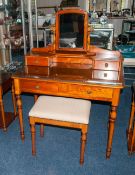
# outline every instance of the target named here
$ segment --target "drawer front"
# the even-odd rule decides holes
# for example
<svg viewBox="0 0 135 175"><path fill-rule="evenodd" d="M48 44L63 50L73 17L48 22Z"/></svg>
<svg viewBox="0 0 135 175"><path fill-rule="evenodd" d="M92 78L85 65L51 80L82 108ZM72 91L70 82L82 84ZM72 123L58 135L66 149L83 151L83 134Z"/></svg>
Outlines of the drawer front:
<svg viewBox="0 0 135 175"><path fill-rule="evenodd" d="M32 65L35 66L33 65L38 66L49 66L49 58L48 57L36 56L26 56L25 59L25 65Z"/></svg>
<svg viewBox="0 0 135 175"><path fill-rule="evenodd" d="M92 78L97 79L103 80L101 79L106 80L118 80L118 73L120 72L116 71L105 71L99 70L101 71L97 70L93 70Z"/></svg>
<svg viewBox="0 0 135 175"><path fill-rule="evenodd" d="M85 85L74 84L66 83L49 82L41 81L35 81L23 80L25 81L20 81L21 91L24 92L38 93L45 94L56 95L68 97L82 98L87 99L101 100L105 99L105 101L110 101L111 97L112 99L113 90L110 88L104 87L100 87Z"/></svg>
<svg viewBox="0 0 135 175"><path fill-rule="evenodd" d="M89 85L85 85L71 84L63 84L59 85L59 92L61 92L61 94L65 94L65 95L73 97L80 98L90 99L99 100L104 98L109 101L112 97L113 90L110 88L100 87L92 86L90 87Z"/></svg>
<svg viewBox="0 0 135 175"><path fill-rule="evenodd" d="M27 80L23 80L25 81L20 81L20 86L22 91L24 92L39 93L45 94L43 93L49 94L53 94L58 92L58 86L55 82L55 84L53 83L43 81L29 80L31 81Z"/></svg>
<svg viewBox="0 0 135 175"><path fill-rule="evenodd" d="M120 68L120 63L117 61L108 61L96 60L98 61L94 61L94 69L110 70L113 70L118 71Z"/></svg>
<svg viewBox="0 0 135 175"><path fill-rule="evenodd" d="M49 67L45 66L26 66L25 69L26 73L30 75L38 76L38 75L42 76L43 75L44 76L48 76L49 74Z"/></svg>

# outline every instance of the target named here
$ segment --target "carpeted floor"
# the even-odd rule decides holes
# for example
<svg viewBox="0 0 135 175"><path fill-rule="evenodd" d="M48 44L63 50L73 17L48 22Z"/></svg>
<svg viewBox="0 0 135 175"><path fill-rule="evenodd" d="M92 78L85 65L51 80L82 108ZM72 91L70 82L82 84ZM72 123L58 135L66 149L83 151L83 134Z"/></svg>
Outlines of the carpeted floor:
<svg viewBox="0 0 135 175"><path fill-rule="evenodd" d="M39 126L37 126L37 135L36 140L37 150L37 154L34 158L31 154L31 139L30 130L28 122L28 112L33 104L33 96L25 94L22 95L23 105L23 110L25 129L25 135L26 137L24 143L22 143L19 133L19 124L17 119L10 125L7 132L3 132L3 130L0 130L0 175L67 175L135 175L135 155L129 156L127 151L126 128L127 128L130 111L131 93L129 88L125 88L121 95L120 104L118 110L117 120L115 126L115 132L113 142L112 154L110 159L106 161L105 155L106 151L107 131L107 127L109 107L108 104L94 103L93 101L92 105L90 121L88 137L85 155L85 162L83 166L80 166L79 162L80 142L80 132L75 130L59 128L47 126L45 129L45 134L44 138L40 138L39 133ZM4 95L4 101L6 110L12 110L11 98L10 92Z"/></svg>

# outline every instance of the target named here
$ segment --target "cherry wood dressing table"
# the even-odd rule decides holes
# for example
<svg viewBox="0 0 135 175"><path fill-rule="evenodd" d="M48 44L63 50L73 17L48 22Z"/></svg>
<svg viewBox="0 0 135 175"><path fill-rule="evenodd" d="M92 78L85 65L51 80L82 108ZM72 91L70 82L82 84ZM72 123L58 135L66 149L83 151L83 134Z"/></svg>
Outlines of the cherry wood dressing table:
<svg viewBox="0 0 135 175"><path fill-rule="evenodd" d="M121 89L124 87L123 80L123 59L118 51L110 51L98 48L94 46L90 46L88 23L88 17L87 13L79 9L72 9L68 9L58 11L56 15L56 27L54 27L54 43L44 48L33 48L30 53L25 56L25 66L19 71L15 73L12 77L14 81L15 91L17 102L19 116L20 128L21 139L24 140L24 128L22 108L22 104L21 95L23 92L37 94L37 95L42 94L60 96L78 98L93 100L104 101L110 103L109 119L108 124L108 135L106 153L106 157L109 158L111 154L112 145L115 123L117 115L117 107L118 107ZM79 42L83 41L82 46L75 47L63 47L60 42L61 32L60 25L64 18L61 19L61 15L73 14L79 14L79 20L81 14L83 17L84 29L82 38L80 38L81 33L79 33Z"/></svg>

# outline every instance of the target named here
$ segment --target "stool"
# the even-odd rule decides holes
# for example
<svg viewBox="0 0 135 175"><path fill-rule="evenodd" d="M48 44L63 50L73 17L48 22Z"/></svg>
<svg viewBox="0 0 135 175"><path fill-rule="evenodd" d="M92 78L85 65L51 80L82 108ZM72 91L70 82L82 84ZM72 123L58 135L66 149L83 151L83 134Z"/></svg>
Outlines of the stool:
<svg viewBox="0 0 135 175"><path fill-rule="evenodd" d="M133 154L131 153L135 152L135 83L134 81L132 88L132 101L131 112L130 116L128 129L127 131L128 145L128 150L129 154Z"/></svg>
<svg viewBox="0 0 135 175"><path fill-rule="evenodd" d="M35 124L37 123L41 124L41 128L40 133L42 137L44 133L43 126L46 124L56 126L72 128L80 129L82 134L81 137L80 164L84 164L84 155L86 142L88 129L89 119L91 106L91 102L87 100L70 98L61 97L49 96L40 96L37 100L32 108L29 113L29 120L31 128L32 148L32 154L34 155L36 154L35 137Z"/></svg>

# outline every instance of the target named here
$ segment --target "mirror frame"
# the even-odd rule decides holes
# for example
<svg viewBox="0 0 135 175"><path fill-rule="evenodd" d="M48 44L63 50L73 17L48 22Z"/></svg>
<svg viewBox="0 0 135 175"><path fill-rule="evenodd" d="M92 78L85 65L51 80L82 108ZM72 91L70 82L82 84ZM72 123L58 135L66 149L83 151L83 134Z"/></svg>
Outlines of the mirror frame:
<svg viewBox="0 0 135 175"><path fill-rule="evenodd" d="M81 9L77 8L65 8L67 9L59 10L56 14L56 32L55 30L56 34L55 46L56 51L87 51L87 47L88 33L88 16L87 12ZM84 31L83 46L82 48L65 48L67 47L63 48L59 47L60 43L60 15L66 14L70 14L72 13L82 15L84 16Z"/></svg>

